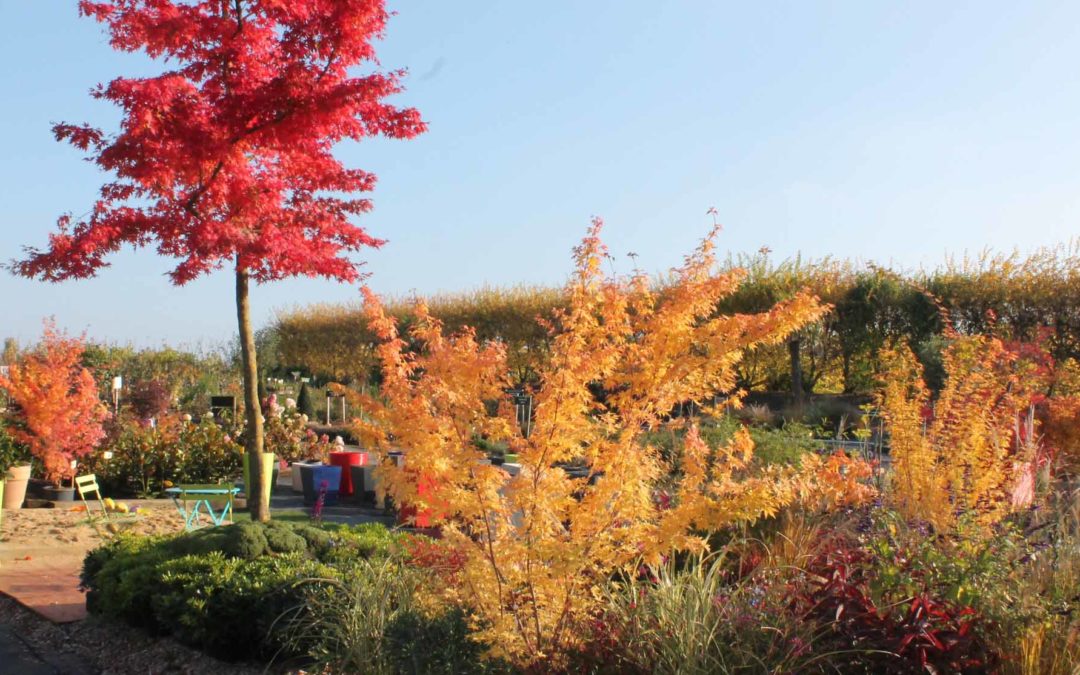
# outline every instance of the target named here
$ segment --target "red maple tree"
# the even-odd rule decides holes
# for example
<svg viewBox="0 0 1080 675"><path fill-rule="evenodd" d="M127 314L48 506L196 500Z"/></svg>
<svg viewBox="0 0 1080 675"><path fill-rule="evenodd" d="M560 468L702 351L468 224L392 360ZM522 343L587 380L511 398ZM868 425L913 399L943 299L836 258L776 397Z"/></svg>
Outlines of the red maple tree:
<svg viewBox="0 0 1080 675"><path fill-rule="evenodd" d="M235 271L237 312L244 371L247 441L257 494L249 494L254 519L269 519L269 477L261 476L262 423L256 385L258 373L248 300L250 284L302 275L355 282L362 274L348 253L382 244L350 220L372 208L368 199L349 197L373 189L375 175L345 166L331 154L337 141L377 136L411 139L426 128L416 109L389 106L383 99L400 91L402 71L380 72L372 43L382 36L388 15L382 0L116 0L111 2L80 1L79 12L107 25L114 50L144 52L172 67L153 78L118 78L92 92L94 97L116 103L124 113L119 132L112 136L85 125L57 124L55 136L91 153L94 163L117 178L103 186L88 216L77 221L63 215L45 250L27 249L28 258L13 265L18 274L52 281L93 276L125 244L156 247L159 254L179 260L170 275L178 286L226 265ZM365 75L350 74L350 67L368 66Z"/></svg>
<svg viewBox="0 0 1080 675"><path fill-rule="evenodd" d="M14 438L28 446L34 456L42 462L45 477L55 483L72 474L72 462L92 451L104 436L103 422L108 418L108 412L100 400L94 376L81 363L84 346L82 339L69 337L58 332L51 321L46 323L43 337L36 349L27 353L19 363L11 365L8 376L0 375L0 389L5 390L15 406L14 422L8 430Z"/></svg>

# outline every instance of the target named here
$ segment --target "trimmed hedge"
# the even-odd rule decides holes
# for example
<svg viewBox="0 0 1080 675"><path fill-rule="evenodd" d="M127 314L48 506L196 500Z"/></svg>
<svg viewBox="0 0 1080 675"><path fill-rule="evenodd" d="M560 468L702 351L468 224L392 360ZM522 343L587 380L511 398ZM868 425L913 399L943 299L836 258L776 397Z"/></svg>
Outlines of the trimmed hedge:
<svg viewBox="0 0 1080 675"><path fill-rule="evenodd" d="M878 354L883 345L897 339L908 340L919 352L924 365L934 368L945 326L964 334L993 333L1031 341L1045 328L1054 331L1048 345L1055 359L1080 358L1080 243L1036 250L1026 256L1001 255L951 261L936 269L913 271L862 266L850 261L790 259L776 262L765 253L730 258L721 267L743 269L746 275L741 287L716 308L722 314L761 312L806 287L835 308L825 319L793 336L789 344L769 346L748 354L739 368L739 388L758 391L790 390L793 377L792 351L801 354L799 369L805 393L864 393L872 390L879 367ZM477 338L505 341L516 381L527 382L544 357L550 336L536 317L547 317L566 303L562 288L522 287L492 288L426 298L432 315L442 321L450 332L467 325L476 329ZM282 312L270 329L278 335L282 361L323 378L348 382L374 379L371 345L375 342L357 305L321 305ZM412 301L388 299L387 311L407 327ZM665 286L662 277L657 283L660 294Z"/></svg>
<svg viewBox="0 0 1080 675"><path fill-rule="evenodd" d="M398 537L379 524L324 529L308 525L274 521L267 524L247 522L225 527L209 528L169 538L122 535L86 555L80 582L87 591L87 607L91 613L117 619L155 634L167 634L222 659L235 660L272 657L280 651L279 618L303 599L297 582L310 579L343 579L350 571L350 562L389 555Z"/></svg>

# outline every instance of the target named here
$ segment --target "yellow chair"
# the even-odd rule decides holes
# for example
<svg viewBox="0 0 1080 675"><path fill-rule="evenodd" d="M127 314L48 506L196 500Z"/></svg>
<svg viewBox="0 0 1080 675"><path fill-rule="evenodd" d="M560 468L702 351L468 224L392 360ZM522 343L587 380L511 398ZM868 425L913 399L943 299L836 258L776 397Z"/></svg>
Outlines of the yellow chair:
<svg viewBox="0 0 1080 675"><path fill-rule="evenodd" d="M87 497L92 493L100 506L102 514L107 520L109 517L109 513L102 499L99 486L96 480L96 474L89 474L76 477L74 481L79 496L85 506L88 519L93 519Z"/></svg>

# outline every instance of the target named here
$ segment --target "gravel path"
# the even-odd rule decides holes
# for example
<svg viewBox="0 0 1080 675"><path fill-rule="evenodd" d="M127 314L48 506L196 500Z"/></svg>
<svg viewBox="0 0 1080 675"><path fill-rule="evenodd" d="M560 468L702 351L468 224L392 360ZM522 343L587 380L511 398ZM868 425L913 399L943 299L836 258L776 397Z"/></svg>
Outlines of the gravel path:
<svg viewBox="0 0 1080 675"><path fill-rule="evenodd" d="M63 625L53 624L23 607L9 597L0 595L0 672L24 675L217 675L258 675L264 673L263 665L223 663L169 639L152 638L134 629L94 617Z"/></svg>

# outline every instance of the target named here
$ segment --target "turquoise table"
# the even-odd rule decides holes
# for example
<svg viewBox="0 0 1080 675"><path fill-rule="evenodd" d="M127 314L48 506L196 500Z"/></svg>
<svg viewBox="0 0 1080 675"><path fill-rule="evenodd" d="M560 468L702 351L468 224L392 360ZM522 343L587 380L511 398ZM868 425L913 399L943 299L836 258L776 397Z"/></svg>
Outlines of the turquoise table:
<svg viewBox="0 0 1080 675"><path fill-rule="evenodd" d="M180 485L164 491L173 499L178 511L185 520L185 529L190 530L193 524L201 520L200 515L204 509L214 526L221 526L227 518L232 521L231 515L234 495L239 492L239 488L233 486L209 484L197 484L193 485ZM225 499L225 504L218 513L214 511L211 501L220 501ZM192 508L187 507L189 502L193 504Z"/></svg>

